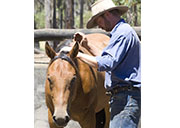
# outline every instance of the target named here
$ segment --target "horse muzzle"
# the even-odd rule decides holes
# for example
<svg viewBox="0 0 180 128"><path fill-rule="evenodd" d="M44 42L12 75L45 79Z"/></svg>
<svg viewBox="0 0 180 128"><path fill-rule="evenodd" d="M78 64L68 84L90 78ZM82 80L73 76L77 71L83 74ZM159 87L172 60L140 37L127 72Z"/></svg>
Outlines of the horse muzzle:
<svg viewBox="0 0 180 128"><path fill-rule="evenodd" d="M53 120L56 125L60 127L65 127L69 121L70 119L70 117L68 116L61 117L53 116Z"/></svg>

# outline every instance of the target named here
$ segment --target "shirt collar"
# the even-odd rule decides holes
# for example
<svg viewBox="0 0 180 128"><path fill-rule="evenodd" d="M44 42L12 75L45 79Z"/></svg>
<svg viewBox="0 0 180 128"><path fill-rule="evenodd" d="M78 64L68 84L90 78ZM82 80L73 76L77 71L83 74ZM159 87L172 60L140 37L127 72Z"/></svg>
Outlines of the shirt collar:
<svg viewBox="0 0 180 128"><path fill-rule="evenodd" d="M110 38L112 35L116 30L121 23L125 23L125 20L124 19L120 19L115 26L110 33Z"/></svg>

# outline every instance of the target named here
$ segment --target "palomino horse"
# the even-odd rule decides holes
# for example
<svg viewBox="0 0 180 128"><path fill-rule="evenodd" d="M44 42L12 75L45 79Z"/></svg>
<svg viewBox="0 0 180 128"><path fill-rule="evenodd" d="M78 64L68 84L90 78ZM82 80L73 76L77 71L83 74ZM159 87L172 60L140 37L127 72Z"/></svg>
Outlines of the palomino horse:
<svg viewBox="0 0 180 128"><path fill-rule="evenodd" d="M89 54L88 51L80 47L78 43L76 42L72 49L68 54L63 52L57 53L50 47L47 42L45 46L46 53L51 60L50 61L47 71L46 83L45 88L46 104L48 108L48 117L50 128L61 128L65 127L70 119L78 121L82 128L104 128L102 127L108 128L110 117L108 100L110 98L105 95L104 80L104 73L99 72L95 69L86 64L81 60L76 58L77 52L78 54L79 48L83 52ZM95 34L90 36L90 37L96 38L97 35L98 37L97 41L109 39L105 35L99 34ZM104 114L106 115L106 123L104 127L101 123L104 123L104 119L100 116ZM98 115L98 112L103 114ZM87 39L90 40L89 38L87 35Z"/></svg>

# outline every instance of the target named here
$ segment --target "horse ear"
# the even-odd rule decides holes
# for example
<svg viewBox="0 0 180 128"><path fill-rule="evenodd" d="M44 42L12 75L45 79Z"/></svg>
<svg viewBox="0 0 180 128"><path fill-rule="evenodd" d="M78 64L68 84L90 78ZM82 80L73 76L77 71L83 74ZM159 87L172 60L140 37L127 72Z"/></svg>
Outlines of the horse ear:
<svg viewBox="0 0 180 128"><path fill-rule="evenodd" d="M71 50L69 54L70 56L70 58L74 59L77 55L79 51L79 44L80 43L76 42Z"/></svg>
<svg viewBox="0 0 180 128"><path fill-rule="evenodd" d="M84 34L85 33L78 32L74 34L74 41L81 43L80 42L82 41Z"/></svg>
<svg viewBox="0 0 180 128"><path fill-rule="evenodd" d="M45 51L48 57L52 59L56 56L56 52L52 49L48 43L49 42L46 42L45 47Z"/></svg>

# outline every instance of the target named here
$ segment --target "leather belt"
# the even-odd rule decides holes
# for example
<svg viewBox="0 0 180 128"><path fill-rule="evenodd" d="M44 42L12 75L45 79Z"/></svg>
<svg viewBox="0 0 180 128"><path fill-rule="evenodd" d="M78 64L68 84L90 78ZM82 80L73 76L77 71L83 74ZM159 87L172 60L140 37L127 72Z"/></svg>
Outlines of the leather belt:
<svg viewBox="0 0 180 128"><path fill-rule="evenodd" d="M129 91L140 90L140 88L131 86L132 85L129 85L125 86L118 86L113 88L113 89L106 91L106 95L111 96L116 94L122 91Z"/></svg>

